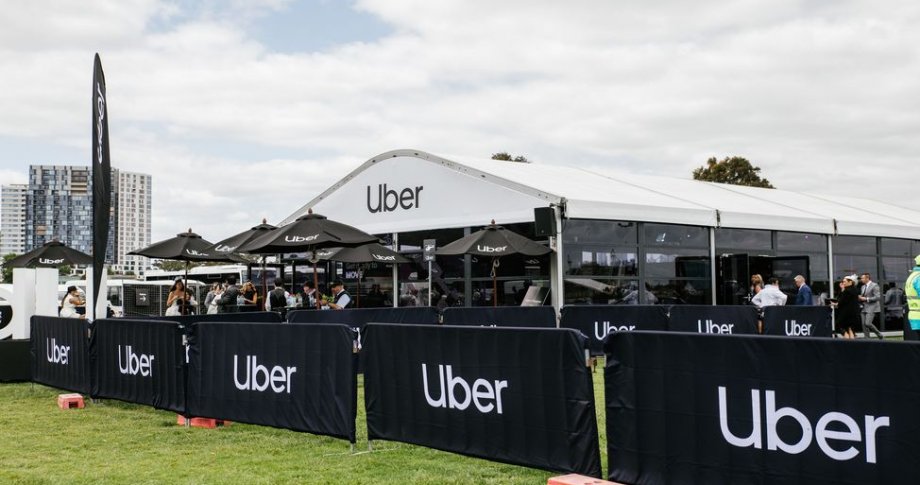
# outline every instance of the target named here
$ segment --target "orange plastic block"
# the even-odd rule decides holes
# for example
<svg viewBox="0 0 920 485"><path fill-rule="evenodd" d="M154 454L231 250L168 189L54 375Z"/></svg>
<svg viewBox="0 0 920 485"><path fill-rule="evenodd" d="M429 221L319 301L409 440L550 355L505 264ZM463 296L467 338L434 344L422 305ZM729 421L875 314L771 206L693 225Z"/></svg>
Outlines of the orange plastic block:
<svg viewBox="0 0 920 485"><path fill-rule="evenodd" d="M229 421L211 418L192 417L187 418L181 415L177 415L177 424L183 426L189 425L187 426L209 429L213 429L217 427L228 426L231 422Z"/></svg>
<svg viewBox="0 0 920 485"><path fill-rule="evenodd" d="M62 394L58 396L58 405L60 409L82 409L85 405L83 396L79 394Z"/></svg>
<svg viewBox="0 0 920 485"><path fill-rule="evenodd" d="M622 485L615 482L589 477L577 474L570 474L566 475L553 477L548 480L547 485Z"/></svg>

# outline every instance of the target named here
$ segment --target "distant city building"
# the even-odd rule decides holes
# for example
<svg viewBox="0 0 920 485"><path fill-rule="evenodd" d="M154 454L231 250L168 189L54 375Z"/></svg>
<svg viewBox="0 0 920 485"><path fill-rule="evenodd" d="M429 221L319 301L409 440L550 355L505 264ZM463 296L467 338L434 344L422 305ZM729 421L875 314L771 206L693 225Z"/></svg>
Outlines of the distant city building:
<svg viewBox="0 0 920 485"><path fill-rule="evenodd" d="M25 218L28 184L12 184L3 186L0 190L0 234L0 256L12 253L20 254L25 252Z"/></svg>
<svg viewBox="0 0 920 485"><path fill-rule="evenodd" d="M53 240L58 240L75 249L88 253L92 253L92 172L87 166L31 165L29 171L29 184L4 186L2 198L2 232L0 242L4 254L26 252ZM112 205L109 242L106 253L107 261L115 272L139 274L150 266L145 257L127 256L127 253L150 244L151 232L151 197L152 179L150 175L112 169Z"/></svg>

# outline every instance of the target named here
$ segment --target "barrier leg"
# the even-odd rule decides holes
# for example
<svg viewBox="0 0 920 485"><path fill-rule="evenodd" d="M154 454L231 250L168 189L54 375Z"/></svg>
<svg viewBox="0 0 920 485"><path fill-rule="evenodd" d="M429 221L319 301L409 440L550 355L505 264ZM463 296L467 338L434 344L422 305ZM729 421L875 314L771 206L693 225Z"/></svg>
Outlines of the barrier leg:
<svg viewBox="0 0 920 485"><path fill-rule="evenodd" d="M372 442L371 440L368 440L368 452L372 452L373 451Z"/></svg>

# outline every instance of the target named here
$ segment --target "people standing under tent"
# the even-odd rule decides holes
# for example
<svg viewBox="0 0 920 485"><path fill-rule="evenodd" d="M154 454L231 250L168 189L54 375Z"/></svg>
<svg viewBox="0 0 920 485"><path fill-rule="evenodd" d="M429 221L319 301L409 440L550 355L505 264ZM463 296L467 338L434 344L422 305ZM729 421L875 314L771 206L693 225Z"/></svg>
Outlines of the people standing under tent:
<svg viewBox="0 0 920 485"><path fill-rule="evenodd" d="M222 296L224 290L223 286L219 283L214 283L212 293L213 291L213 297L210 302L208 302L206 306L206 310L207 314L217 314L219 311L219 303ZM211 294L209 292L209 297Z"/></svg>
<svg viewBox="0 0 920 485"><path fill-rule="evenodd" d="M67 318L85 318L85 315L78 314L77 307L80 306L85 305L76 286L69 286L65 295L62 300L61 304L60 317Z"/></svg>
<svg viewBox="0 0 920 485"><path fill-rule="evenodd" d="M751 282L748 299L752 301L755 296L763 289L764 285L764 280L760 274L755 274L751 276Z"/></svg>
<svg viewBox="0 0 920 485"><path fill-rule="evenodd" d="M758 333L762 333L763 329L763 309L768 306L782 306L786 304L788 296L779 289L779 279L775 277L771 277L768 284L753 297L751 301L760 310L760 317L758 320Z"/></svg>
<svg viewBox="0 0 920 485"><path fill-rule="evenodd" d="M290 293L285 290L283 280L280 278L275 278L274 283L274 289L269 292L265 304L265 310L270 311L281 311L288 307L293 306L293 298Z"/></svg>
<svg viewBox="0 0 920 485"><path fill-rule="evenodd" d="M880 302L881 298L880 286L872 280L870 273L864 273L859 277L862 284L861 293L858 298L862 305L861 311L863 330L866 338L870 338L870 331L876 335L881 341L884 338L875 324L881 310Z"/></svg>
<svg viewBox="0 0 920 485"><path fill-rule="evenodd" d="M797 275L794 279L795 284L798 288L794 305L804 306L809 306L814 304L813 294L811 288L806 284L805 279L802 275Z"/></svg>
<svg viewBox="0 0 920 485"><path fill-rule="evenodd" d="M832 305L836 308L835 315L836 328L843 338L851 339L855 338L855 334L859 329L861 320L858 293L856 289L857 279L856 275L849 275L844 277L840 284L840 292L835 303Z"/></svg>
<svg viewBox="0 0 920 485"><path fill-rule="evenodd" d="M318 293L312 281L308 281L303 284L303 297L302 308L317 309L317 303Z"/></svg>
<svg viewBox="0 0 920 485"><path fill-rule="evenodd" d="M236 278L231 276L227 278L224 288L224 290L218 303L219 309L219 313L235 312L238 311L238 303L239 289L236 285Z"/></svg>
<svg viewBox="0 0 920 485"><path fill-rule="evenodd" d="M216 296L220 288L220 284L216 283L213 283L210 288L207 294L205 299L204 304L207 310L205 311L209 311L210 307Z"/></svg>
<svg viewBox="0 0 920 485"><path fill-rule="evenodd" d="M169 291L167 298L165 316L178 316L183 314L183 306L188 305L187 293L184 282L181 278L177 278Z"/></svg>
<svg viewBox="0 0 920 485"><path fill-rule="evenodd" d="M340 280L335 280L332 284L332 291L333 297L332 301L328 303L328 308L335 310L341 310L346 308L349 304L351 300L349 294L345 291L343 282Z"/></svg>
<svg viewBox="0 0 920 485"><path fill-rule="evenodd" d="M915 265L907 279L905 285L905 294L907 301L909 326L914 335L915 340L920 336L920 255L915 256Z"/></svg>
<svg viewBox="0 0 920 485"><path fill-rule="evenodd" d="M248 310L252 310L258 303L258 294L254 284L250 281L245 282L240 290L240 294L242 297L242 305L246 306Z"/></svg>

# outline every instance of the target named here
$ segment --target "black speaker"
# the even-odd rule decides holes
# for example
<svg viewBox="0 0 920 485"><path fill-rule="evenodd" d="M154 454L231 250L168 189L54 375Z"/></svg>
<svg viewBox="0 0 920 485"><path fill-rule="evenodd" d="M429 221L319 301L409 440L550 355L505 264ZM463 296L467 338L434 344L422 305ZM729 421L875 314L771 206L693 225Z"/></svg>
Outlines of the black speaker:
<svg viewBox="0 0 920 485"><path fill-rule="evenodd" d="M552 207L536 207L534 211L535 237L547 237L556 235L555 212Z"/></svg>

